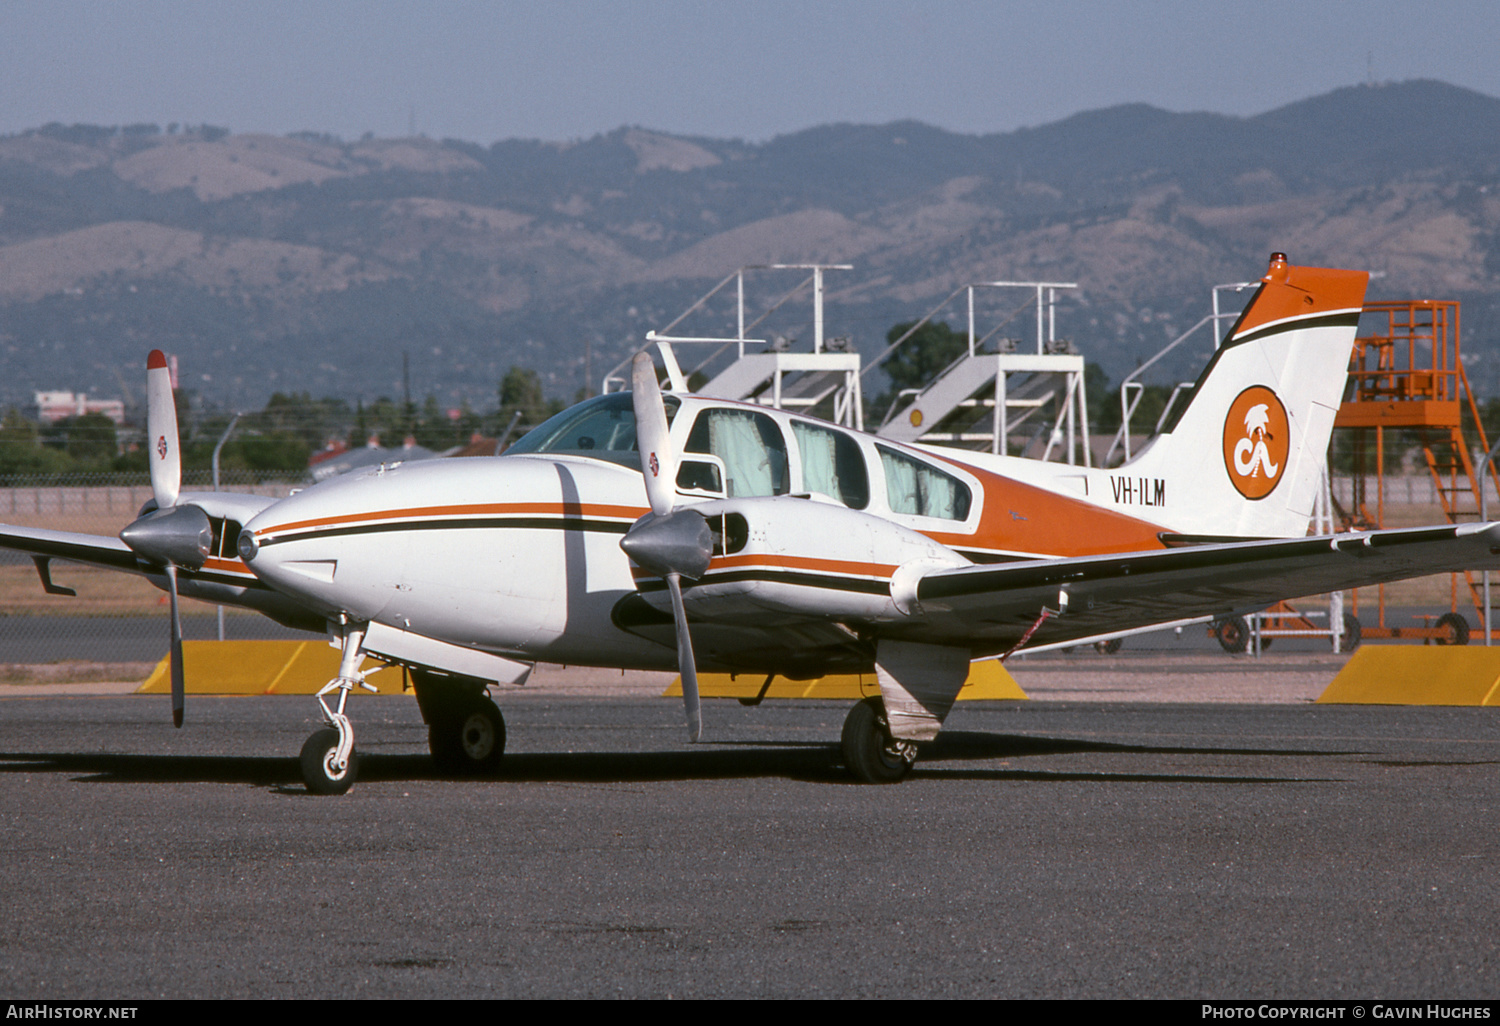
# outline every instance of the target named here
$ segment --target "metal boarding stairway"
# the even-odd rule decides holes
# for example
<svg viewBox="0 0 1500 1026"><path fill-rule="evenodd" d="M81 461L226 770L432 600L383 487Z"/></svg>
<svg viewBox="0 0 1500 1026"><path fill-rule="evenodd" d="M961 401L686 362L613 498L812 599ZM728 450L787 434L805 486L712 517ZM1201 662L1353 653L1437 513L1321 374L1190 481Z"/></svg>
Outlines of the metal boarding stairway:
<svg viewBox="0 0 1500 1026"><path fill-rule="evenodd" d="M985 447L996 454L1007 454L1020 429L1031 427L1023 455L1049 461L1059 448L1067 462L1092 466L1084 389L1085 361L1067 341L1055 337L1056 290L1077 288L1076 283L995 281L971 283L954 291L874 360L863 373L880 364L960 295L967 295L968 348L924 388L899 393L876 433L897 441L944 443L970 448ZM1035 293L982 337L976 329L976 290L1022 288ZM1036 315L1036 352L1017 352L1017 340L1000 340L998 352L984 352L983 346L1016 316L1034 304Z"/></svg>
<svg viewBox="0 0 1500 1026"><path fill-rule="evenodd" d="M1049 429L1047 423L1037 424L1023 455L1048 461L1059 444L1072 460L1086 426L1079 412L1084 408L1084 358L1076 354L979 353L960 357L926 388L900 396L876 434L895 440L934 442L962 445L985 444L996 453L1007 453L1016 434L1051 408L1057 411ZM938 430L946 421L950 430ZM953 415L971 411L968 417Z"/></svg>
<svg viewBox="0 0 1500 1026"><path fill-rule="evenodd" d="M774 344L765 351L745 354L699 389L697 393L708 397L761 403L775 408L810 409L836 393L842 393L835 401L835 421L862 429L859 386L860 356L856 353L824 350L809 353L778 350Z"/></svg>
<svg viewBox="0 0 1500 1026"><path fill-rule="evenodd" d="M823 339L823 272L852 269L852 265L816 264L777 264L773 265L747 265L730 274L662 330L647 332L645 349L655 345L672 391L789 409L810 410L832 399L832 421L862 431L861 358L846 339ZM746 331L753 329L808 285L812 285L814 338L812 352L791 352L792 342L781 337L772 341L746 337ZM734 338L670 335L670 331L732 282L737 284L737 329ZM812 272L748 325L745 319L744 276L750 270L806 270ZM737 357L696 390L690 387L690 378L714 364L732 346ZM685 372L678 360L679 347L696 345L714 347L707 357ZM628 358L605 376L601 390L606 393L625 388Z"/></svg>

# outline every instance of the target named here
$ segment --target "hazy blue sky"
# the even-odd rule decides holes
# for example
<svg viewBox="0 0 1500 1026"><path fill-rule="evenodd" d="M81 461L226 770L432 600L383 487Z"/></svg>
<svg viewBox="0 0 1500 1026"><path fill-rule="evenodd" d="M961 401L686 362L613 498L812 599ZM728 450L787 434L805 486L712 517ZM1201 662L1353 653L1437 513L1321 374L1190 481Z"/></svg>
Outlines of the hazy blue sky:
<svg viewBox="0 0 1500 1026"><path fill-rule="evenodd" d="M1027 3L875 0L529 0L525 2L282 0L0 0L0 134L57 121L66 123L209 122L240 132L329 131L345 137L404 135L412 121L420 133L487 143L503 137L578 139L628 123L678 133L759 140L821 123L916 119L961 132L991 132L1044 123L1084 110L1138 100L1171 109L1251 114L1366 79L1434 78L1500 96L1500 4L1492 0L1262 0L1228 3L1217 0L1033 0Z"/></svg>

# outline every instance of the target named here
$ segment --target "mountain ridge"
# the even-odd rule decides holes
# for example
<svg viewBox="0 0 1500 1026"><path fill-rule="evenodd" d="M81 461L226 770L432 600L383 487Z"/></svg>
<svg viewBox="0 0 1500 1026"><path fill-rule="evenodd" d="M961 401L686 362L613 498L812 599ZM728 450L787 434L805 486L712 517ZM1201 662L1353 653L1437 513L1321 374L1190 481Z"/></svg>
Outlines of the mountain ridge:
<svg viewBox="0 0 1500 1026"><path fill-rule="evenodd" d="M891 324L915 318L965 281L1003 279L1079 281L1079 293L1059 307L1059 329L1116 379L1206 312L1208 286L1257 276L1272 248L1299 260L1381 271L1374 293L1463 299L1471 375L1499 390L1500 236L1500 100L1432 80L1339 89L1246 118L1125 103L1006 133L967 136L913 121L814 126L757 144L624 127L571 143L364 138L351 143L312 133L237 135L211 125L163 133L157 126L46 126L0 139L0 405L22 405L34 388L115 393L149 347L177 352L188 384L215 403L248 408L286 386L350 397L400 394L402 352L416 353L413 390L483 406L511 363L538 368L554 394L570 397L742 263L854 262L857 270L828 275L828 330L877 353ZM809 335L810 307L800 296L757 331ZM730 329L730 309L713 303L692 322L697 334ZM764 307L794 282L766 273L751 288ZM1168 369L1187 375L1200 354ZM1015 305L994 299L995 316Z"/></svg>

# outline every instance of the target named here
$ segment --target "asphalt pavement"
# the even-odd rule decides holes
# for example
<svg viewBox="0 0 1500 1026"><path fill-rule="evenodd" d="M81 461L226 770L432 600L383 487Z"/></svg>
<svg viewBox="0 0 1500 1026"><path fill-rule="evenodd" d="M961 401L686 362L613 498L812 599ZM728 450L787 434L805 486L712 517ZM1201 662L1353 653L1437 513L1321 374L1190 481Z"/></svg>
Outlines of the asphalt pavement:
<svg viewBox="0 0 1500 1026"><path fill-rule="evenodd" d="M848 702L705 703L707 744L690 745L675 701L580 686L502 695L510 752L500 780L447 780L434 775L414 702L401 697L351 699L363 761L360 781L342 798L313 798L302 787L294 757L316 722L311 698L190 698L187 726L174 731L161 696L18 697L0 701L0 822L6 915L0 921L0 991L13 998L282 997L878 997L1495 998L1500 985L1496 934L1500 726L1495 709L1316 706L1296 695L1277 703L1054 699L961 703L907 781L887 788L852 785L838 764L837 739ZM1121 678L1092 663L1078 680Z"/></svg>

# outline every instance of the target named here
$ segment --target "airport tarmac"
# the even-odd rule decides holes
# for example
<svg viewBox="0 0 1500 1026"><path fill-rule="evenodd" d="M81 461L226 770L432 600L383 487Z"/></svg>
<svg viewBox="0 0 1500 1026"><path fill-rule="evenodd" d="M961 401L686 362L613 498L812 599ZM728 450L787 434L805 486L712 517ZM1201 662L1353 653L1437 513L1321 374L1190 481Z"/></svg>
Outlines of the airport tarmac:
<svg viewBox="0 0 1500 1026"><path fill-rule="evenodd" d="M509 732L507 766L500 780L444 780L432 772L415 703L403 698L352 698L363 762L360 782L343 798L309 797L294 758L316 718L309 698L189 698L187 726L173 731L162 696L102 695L0 699L0 838L7 856L0 990L13 998L252 997L847 997L1490 998L1500 993L1499 886L1490 870L1500 855L1500 720L1491 708L1320 707L1309 702L1336 668L1306 658L1205 656L1199 665L1077 654L1015 663L1032 702L962 702L906 782L894 787L853 786L836 763L845 702L704 703L708 743L687 744L679 707L651 682L571 673L501 697Z"/></svg>
<svg viewBox="0 0 1500 1026"><path fill-rule="evenodd" d="M1104 657L1087 649L1070 653L1052 653L1011 660L1005 665L1031 698L1050 701L1299 703L1314 701L1349 657L1325 652L1277 652L1254 657L1210 651L1186 653L1123 652ZM661 695L676 677L676 673L627 671L539 664L524 688L496 690L501 701L524 695L550 694L579 696L650 697ZM77 683L0 684L0 697L45 697L51 695L120 695L132 693L142 681L136 679Z"/></svg>

